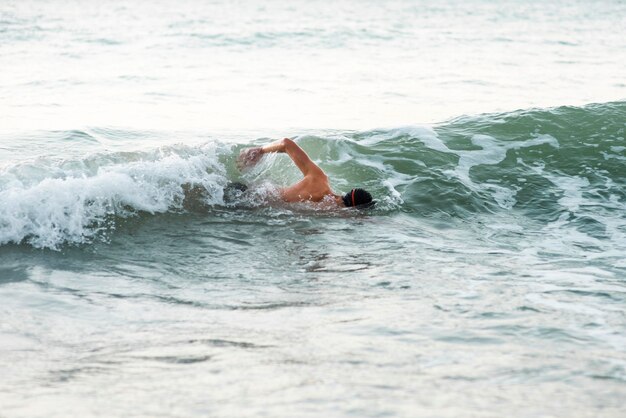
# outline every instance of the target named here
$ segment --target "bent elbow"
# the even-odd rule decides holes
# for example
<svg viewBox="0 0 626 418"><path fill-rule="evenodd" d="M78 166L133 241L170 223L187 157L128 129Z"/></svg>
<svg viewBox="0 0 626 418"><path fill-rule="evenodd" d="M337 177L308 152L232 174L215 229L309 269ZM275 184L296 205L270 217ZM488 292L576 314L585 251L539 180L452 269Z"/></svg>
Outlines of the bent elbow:
<svg viewBox="0 0 626 418"><path fill-rule="evenodd" d="M285 138L281 140L281 147L285 153L286 152L287 152L295 150L298 146L294 141L288 138Z"/></svg>

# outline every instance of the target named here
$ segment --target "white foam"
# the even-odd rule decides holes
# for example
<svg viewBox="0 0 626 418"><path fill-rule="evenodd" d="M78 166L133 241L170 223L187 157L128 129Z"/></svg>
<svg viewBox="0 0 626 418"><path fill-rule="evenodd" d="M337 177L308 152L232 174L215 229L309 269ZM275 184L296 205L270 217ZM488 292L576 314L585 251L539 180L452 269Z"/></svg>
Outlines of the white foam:
<svg viewBox="0 0 626 418"><path fill-rule="evenodd" d="M59 167L68 162L59 162L54 176L34 181L18 165L3 171L0 176L12 179L4 182L0 189L0 244L26 242L41 248L56 248L64 242L77 243L87 242L106 225L107 216L129 216L138 212L160 213L181 207L184 196L183 184L201 184L207 191L207 204L221 203L223 186L226 182L225 169L218 161L215 144L194 148L185 147L162 149L155 153L135 154L126 163L120 154L112 156L103 155L90 158L101 164L96 168L78 168L81 164L74 164L74 169L63 172Z"/></svg>
<svg viewBox="0 0 626 418"><path fill-rule="evenodd" d="M431 148L439 146L441 151L448 148L441 142L436 133L431 127L425 126L403 126L391 129L382 129L362 132L368 137L357 142L365 146L369 146L377 144L381 142L404 136L408 136L412 138L419 138L422 142L427 141L431 141Z"/></svg>
<svg viewBox="0 0 626 418"><path fill-rule="evenodd" d="M435 133L418 137L423 144L433 150L454 154L459 157L458 163L453 171L447 173L456 177L466 186L472 190L489 192L500 207L507 209L512 208L516 202L515 198L517 190L511 189L491 183L477 184L470 178L470 171L472 167L480 165L496 165L504 160L509 150L548 144L556 148L560 147L558 141L550 135L540 135L534 138L524 141L502 142L488 135L475 135L470 139L473 144L483 149L477 150L455 150L448 148Z"/></svg>
<svg viewBox="0 0 626 418"><path fill-rule="evenodd" d="M564 211L560 215L558 219L546 225L543 229L543 234L541 240L534 243L537 248L541 248L547 252L560 252L568 254L574 251L588 259L601 258L612 258L619 260L623 258L624 248L626 244L626 235L624 231L626 224L625 219L618 214L624 213L626 207L619 197L613 194L609 195L608 201L604 201L601 206L592 198L588 198L585 194L594 195L594 190L588 190L591 184L588 178L580 176L571 176L558 172L546 172L544 165L537 165L532 166L524 165L559 188L563 194L557 201ZM590 235L571 222L577 219L582 215L591 219L604 226L606 235L610 236L610 240L602 240ZM605 177L604 190L610 190L616 185L610 178ZM588 252L582 250L579 246L600 249L602 251ZM617 261L615 266L620 267L620 261ZM599 177L603 177L600 173L596 172Z"/></svg>

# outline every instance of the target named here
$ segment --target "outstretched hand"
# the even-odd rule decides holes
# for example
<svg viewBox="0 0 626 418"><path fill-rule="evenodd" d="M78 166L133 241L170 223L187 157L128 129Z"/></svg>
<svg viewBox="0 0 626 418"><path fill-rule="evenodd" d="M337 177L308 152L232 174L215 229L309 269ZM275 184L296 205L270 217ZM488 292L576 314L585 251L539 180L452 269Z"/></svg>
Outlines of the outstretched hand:
<svg viewBox="0 0 626 418"><path fill-rule="evenodd" d="M253 147L255 148L250 148L242 150L239 155L237 161L237 165L240 170L254 166L262 158L263 152L260 147Z"/></svg>

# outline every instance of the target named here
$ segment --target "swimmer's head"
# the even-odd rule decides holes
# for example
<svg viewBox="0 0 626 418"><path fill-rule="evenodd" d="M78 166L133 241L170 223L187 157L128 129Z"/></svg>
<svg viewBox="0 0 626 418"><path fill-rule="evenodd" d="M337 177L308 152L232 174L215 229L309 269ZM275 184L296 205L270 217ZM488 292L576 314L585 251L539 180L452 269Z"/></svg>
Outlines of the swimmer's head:
<svg viewBox="0 0 626 418"><path fill-rule="evenodd" d="M371 208L377 202L372 199L371 194L365 190L360 188L355 188L350 191L342 196L343 203L347 207L355 207L359 209Z"/></svg>

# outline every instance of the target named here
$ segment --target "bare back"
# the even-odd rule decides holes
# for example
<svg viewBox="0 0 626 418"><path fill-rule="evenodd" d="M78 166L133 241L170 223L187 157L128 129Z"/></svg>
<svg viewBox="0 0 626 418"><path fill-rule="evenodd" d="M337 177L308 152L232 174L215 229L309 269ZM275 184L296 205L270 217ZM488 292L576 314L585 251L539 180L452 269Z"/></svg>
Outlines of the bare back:
<svg viewBox="0 0 626 418"><path fill-rule="evenodd" d="M303 201L320 202L328 196L334 196L329 184L327 176L320 170L320 174L310 174L306 176L299 182L289 187L280 190L282 199L287 202L299 202Z"/></svg>

